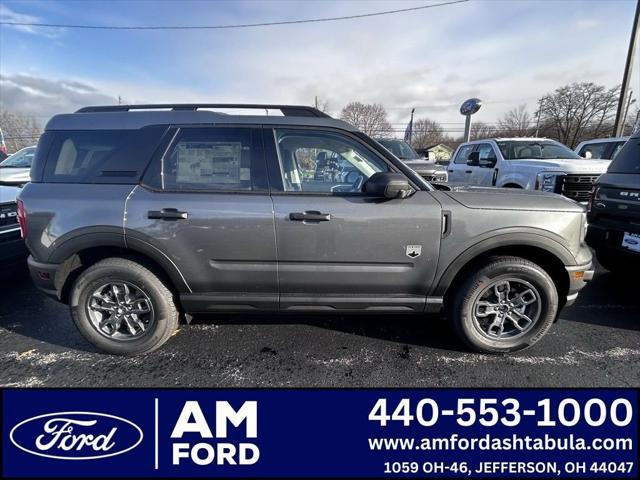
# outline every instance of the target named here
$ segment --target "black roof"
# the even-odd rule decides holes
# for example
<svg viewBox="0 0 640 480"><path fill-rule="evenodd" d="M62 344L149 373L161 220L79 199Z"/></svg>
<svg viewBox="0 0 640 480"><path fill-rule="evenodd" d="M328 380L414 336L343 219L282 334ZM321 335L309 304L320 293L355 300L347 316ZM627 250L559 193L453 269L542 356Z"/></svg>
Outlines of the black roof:
<svg viewBox="0 0 640 480"><path fill-rule="evenodd" d="M122 105L85 107L74 113L56 115L47 123L46 130L129 129L137 129L152 125L177 124L263 124L288 126L324 126L356 131L354 127L347 123L333 118L321 111L309 106L258 104L153 104L151 105ZM213 111L212 109L251 110L265 110L265 115L240 115ZM268 115L268 110L279 110L283 115Z"/></svg>

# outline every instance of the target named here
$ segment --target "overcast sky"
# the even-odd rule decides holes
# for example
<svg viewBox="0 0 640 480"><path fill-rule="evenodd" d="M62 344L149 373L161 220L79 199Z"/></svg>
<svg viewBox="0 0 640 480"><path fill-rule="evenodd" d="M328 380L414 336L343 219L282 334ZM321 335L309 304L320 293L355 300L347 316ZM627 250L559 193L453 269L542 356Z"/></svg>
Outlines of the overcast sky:
<svg viewBox="0 0 640 480"><path fill-rule="evenodd" d="M42 122L55 113L72 111L83 105L116 103L119 95L128 103L196 102L313 103L315 95L328 102L334 115L350 100L381 103L387 108L394 126L403 130L412 106L417 107L416 116L437 119L450 129L460 129L463 119L457 111L461 101L474 95L485 102L476 119L493 123L506 111L524 102L534 112L537 98L551 90L573 81L590 81L612 87L621 81L636 0L473 0L465 3L378 17L320 23L231 30L146 31L82 30L0 26L0 106L33 114ZM6 21L103 25L209 25L249 23L351 15L423 5L443 1L227 1L112 0L22 1L0 0L0 18ZM639 68L636 58L632 88L640 92Z"/></svg>

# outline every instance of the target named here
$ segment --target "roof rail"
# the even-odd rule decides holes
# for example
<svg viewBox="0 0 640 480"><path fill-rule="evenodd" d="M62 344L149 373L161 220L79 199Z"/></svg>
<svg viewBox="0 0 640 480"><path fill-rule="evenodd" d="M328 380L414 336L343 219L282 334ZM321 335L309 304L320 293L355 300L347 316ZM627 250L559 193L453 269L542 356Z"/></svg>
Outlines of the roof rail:
<svg viewBox="0 0 640 480"><path fill-rule="evenodd" d="M145 104L137 104L135 105L90 106L79 109L76 113L91 113L120 112L136 110L170 109L174 111L196 111L199 109L224 108L239 109L262 109L266 110L271 109L280 110L284 116L305 117L320 117L331 118L327 114L313 107L308 106L290 105L252 104Z"/></svg>

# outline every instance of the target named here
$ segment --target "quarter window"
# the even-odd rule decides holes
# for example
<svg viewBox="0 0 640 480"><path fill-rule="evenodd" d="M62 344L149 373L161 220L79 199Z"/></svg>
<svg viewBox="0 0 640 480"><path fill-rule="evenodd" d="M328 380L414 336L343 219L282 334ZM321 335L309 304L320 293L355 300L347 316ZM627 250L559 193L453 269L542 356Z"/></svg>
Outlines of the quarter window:
<svg viewBox="0 0 640 480"><path fill-rule="evenodd" d="M365 181L376 172L387 172L389 168L385 161L356 141L344 135L326 131L299 129L276 129L276 138L283 181L285 191L325 193L360 193Z"/></svg>
<svg viewBox="0 0 640 480"><path fill-rule="evenodd" d="M139 130L101 130L53 131L53 141L46 160L44 175L44 182L65 183L137 183L159 143L167 127L147 127Z"/></svg>

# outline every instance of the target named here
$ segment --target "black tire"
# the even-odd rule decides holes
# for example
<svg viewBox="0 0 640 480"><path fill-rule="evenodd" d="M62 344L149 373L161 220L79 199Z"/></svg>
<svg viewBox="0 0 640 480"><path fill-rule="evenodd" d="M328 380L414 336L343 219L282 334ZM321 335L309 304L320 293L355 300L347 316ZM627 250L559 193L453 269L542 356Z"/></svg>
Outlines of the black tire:
<svg viewBox="0 0 640 480"><path fill-rule="evenodd" d="M98 348L109 353L121 355L132 355L148 353L162 346L178 328L179 314L173 294L165 284L154 272L137 262L124 258L108 258L98 262L87 269L78 277L71 288L69 304L73 320L84 337ZM138 337L122 340L117 340L99 332L92 322L89 309L92 294L103 285L121 282L136 288L145 295L151 303L152 321L144 332Z"/></svg>
<svg viewBox="0 0 640 480"><path fill-rule="evenodd" d="M598 263L607 270L613 273L624 273L625 271L629 272L637 267L638 265L630 255L625 255L624 253L611 250L607 248L600 248L595 251Z"/></svg>
<svg viewBox="0 0 640 480"><path fill-rule="evenodd" d="M530 347L542 338L554 322L559 308L558 292L553 281L544 269L532 262L521 257L493 257L471 272L468 277L453 287L453 293L447 301L447 315L458 337L473 350L484 353L504 353L517 351ZM481 296L491 295L494 282L506 281L507 278L517 280L512 284L521 286L525 291L528 285L533 287L537 294L537 302L530 308L536 308L539 313L527 327L524 332L517 331L511 321L505 321L505 328L511 328L515 332L513 338L491 338L482 328L474 313L474 306ZM489 324L497 317L486 317Z"/></svg>

